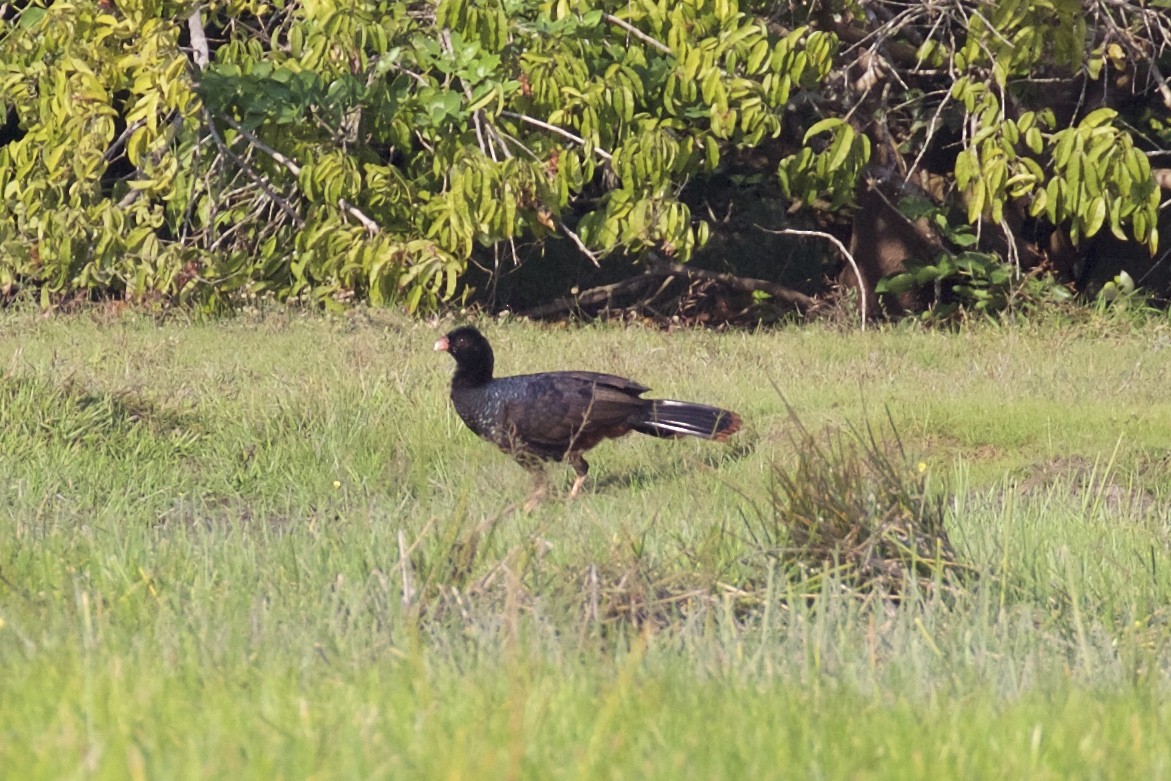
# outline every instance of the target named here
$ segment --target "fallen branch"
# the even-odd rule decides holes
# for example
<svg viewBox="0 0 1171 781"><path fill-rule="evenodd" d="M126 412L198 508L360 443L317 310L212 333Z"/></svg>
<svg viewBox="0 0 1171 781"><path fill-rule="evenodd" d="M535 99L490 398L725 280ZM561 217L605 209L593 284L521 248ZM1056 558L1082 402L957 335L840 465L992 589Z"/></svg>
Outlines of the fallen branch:
<svg viewBox="0 0 1171 781"><path fill-rule="evenodd" d="M715 281L739 292L762 292L804 310L815 308L817 301L812 297L774 282L692 267L665 259L652 253L647 256L647 266L642 274L609 284L587 290L575 295L562 297L548 303L534 307L522 313L526 317L540 319L566 314L602 304L608 304L615 296L641 293L657 284L665 278L679 277L691 280L708 280Z"/></svg>
<svg viewBox="0 0 1171 781"><path fill-rule="evenodd" d="M593 288L576 295L562 297L548 303L534 307L521 314L526 317L537 319L566 314L588 307L608 302L615 296L639 291L654 284L661 275L646 273L617 282Z"/></svg>
<svg viewBox="0 0 1171 781"><path fill-rule="evenodd" d="M735 290L742 292L762 292L803 309L811 309L817 304L814 298L800 292L771 281L747 277L742 277L726 272L718 272L689 266L676 262L668 261L652 253L648 257L651 263L651 270L664 275L684 276L690 279L700 279L717 281Z"/></svg>

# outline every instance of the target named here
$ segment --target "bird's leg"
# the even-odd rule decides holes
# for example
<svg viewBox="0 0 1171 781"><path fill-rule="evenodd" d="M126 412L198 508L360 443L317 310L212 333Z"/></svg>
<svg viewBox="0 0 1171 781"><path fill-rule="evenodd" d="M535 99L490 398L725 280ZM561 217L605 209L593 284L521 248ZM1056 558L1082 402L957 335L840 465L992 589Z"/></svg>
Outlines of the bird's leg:
<svg viewBox="0 0 1171 781"><path fill-rule="evenodd" d="M537 478L535 490L526 501L524 505L525 512L531 512L534 508L544 497L546 487L543 475Z"/></svg>
<svg viewBox="0 0 1171 781"><path fill-rule="evenodd" d="M517 461L534 476L534 491L526 501L524 505L524 510L529 513L542 499L546 492L546 475L544 465L539 459L527 457L518 456Z"/></svg>
<svg viewBox="0 0 1171 781"><path fill-rule="evenodd" d="M583 474L577 476L571 488L569 495L570 498L575 498L579 492L587 477L588 476Z"/></svg>
<svg viewBox="0 0 1171 781"><path fill-rule="evenodd" d="M569 498L573 498L577 496L588 475L589 466L580 453L574 453L569 457L569 462L577 475L569 494Z"/></svg>

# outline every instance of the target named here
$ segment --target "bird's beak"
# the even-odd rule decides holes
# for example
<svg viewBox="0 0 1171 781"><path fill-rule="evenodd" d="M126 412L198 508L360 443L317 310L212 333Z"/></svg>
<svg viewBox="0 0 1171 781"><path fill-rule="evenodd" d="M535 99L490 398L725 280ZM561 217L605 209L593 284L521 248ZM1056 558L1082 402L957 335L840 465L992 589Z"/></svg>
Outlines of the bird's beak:
<svg viewBox="0 0 1171 781"><path fill-rule="evenodd" d="M447 337L445 336L436 341L433 348L436 351L449 351L449 343Z"/></svg>

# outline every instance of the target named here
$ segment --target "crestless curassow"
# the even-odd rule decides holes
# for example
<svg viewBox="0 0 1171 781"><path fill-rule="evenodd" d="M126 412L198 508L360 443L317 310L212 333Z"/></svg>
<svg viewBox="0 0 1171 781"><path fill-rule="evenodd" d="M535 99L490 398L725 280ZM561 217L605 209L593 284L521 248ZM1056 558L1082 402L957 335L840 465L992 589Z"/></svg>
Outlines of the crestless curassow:
<svg viewBox="0 0 1171 781"><path fill-rule="evenodd" d="M566 371L493 378L494 356L487 339L475 327L456 328L435 343L434 349L449 352L457 363L451 386L451 398L458 414L474 433L500 447L537 476L537 489L529 504L537 500L544 490L542 461L566 461L577 475L569 496L576 496L586 478L589 467L582 454L607 438L619 437L633 431L658 437L673 438L688 435L722 442L739 429L741 421L737 413L702 404L663 399L640 398L649 388L616 375L579 371Z"/></svg>

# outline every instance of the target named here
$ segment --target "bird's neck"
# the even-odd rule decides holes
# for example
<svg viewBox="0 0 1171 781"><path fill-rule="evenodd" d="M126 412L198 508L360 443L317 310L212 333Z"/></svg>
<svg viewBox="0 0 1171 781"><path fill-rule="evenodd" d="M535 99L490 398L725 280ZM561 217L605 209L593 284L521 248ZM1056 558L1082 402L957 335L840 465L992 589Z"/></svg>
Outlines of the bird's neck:
<svg viewBox="0 0 1171 781"><path fill-rule="evenodd" d="M452 380L452 389L474 388L484 386L492 380L493 370L493 362L489 361L472 365L464 365L458 366Z"/></svg>

